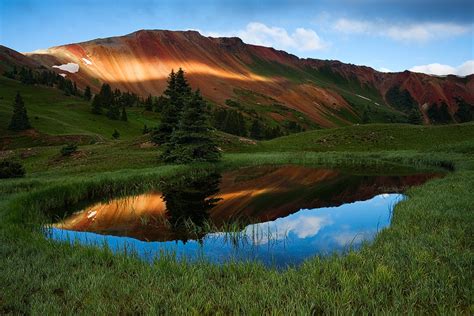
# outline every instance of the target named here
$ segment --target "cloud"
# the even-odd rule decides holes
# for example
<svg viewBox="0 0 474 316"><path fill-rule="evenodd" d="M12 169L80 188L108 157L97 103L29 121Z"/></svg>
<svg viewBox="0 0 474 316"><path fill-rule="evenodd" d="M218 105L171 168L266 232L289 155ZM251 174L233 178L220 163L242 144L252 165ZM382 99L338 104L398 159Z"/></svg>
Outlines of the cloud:
<svg viewBox="0 0 474 316"><path fill-rule="evenodd" d="M474 60L469 60L456 67L451 66L437 63L415 66L409 69L409 70L413 72L417 72L434 75L445 75L452 74L460 76L466 76L474 73Z"/></svg>
<svg viewBox="0 0 474 316"><path fill-rule="evenodd" d="M403 24L393 24L381 20L372 21L341 18L336 20L333 27L336 31L347 34L363 34L387 37L397 41L412 42L425 42L439 38L456 36L461 35L470 31L471 27L465 25L452 23L436 22L411 23Z"/></svg>
<svg viewBox="0 0 474 316"><path fill-rule="evenodd" d="M332 224L332 221L328 218L324 216L317 216L305 213L298 215L294 214L284 218L280 218L272 222L261 223L247 226L244 232L247 237L255 244L261 245L276 241L284 240L289 237L291 233L302 239L312 237L318 234L321 229L326 226Z"/></svg>
<svg viewBox="0 0 474 316"><path fill-rule="evenodd" d="M286 29L273 26L268 26L262 23L257 22L253 22L246 25L245 29L225 33L215 32L200 32L206 36L219 37L225 37L236 36L240 38L246 43L264 46L273 47L279 49L293 49L299 51L310 51L321 50L329 46L329 44L322 40L314 30L306 28L297 28L290 34Z"/></svg>
<svg viewBox="0 0 474 316"><path fill-rule="evenodd" d="M393 72L393 71L387 68L383 67L382 67L378 69L376 69L380 72L384 72L388 73Z"/></svg>

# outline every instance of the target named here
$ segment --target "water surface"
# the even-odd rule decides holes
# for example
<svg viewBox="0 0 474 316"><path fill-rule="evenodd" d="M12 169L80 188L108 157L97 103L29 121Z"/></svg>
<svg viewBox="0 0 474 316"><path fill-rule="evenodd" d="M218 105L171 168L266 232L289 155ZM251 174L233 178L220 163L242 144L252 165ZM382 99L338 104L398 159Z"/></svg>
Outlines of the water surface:
<svg viewBox="0 0 474 316"><path fill-rule="evenodd" d="M108 202L92 204L56 223L50 231L50 237L56 240L78 241L85 244L106 244L114 251L132 250L145 259L150 260L165 253L175 256L179 259L195 260L202 259L220 263L232 260L244 261L257 260L269 265L282 266L298 264L310 257L344 251L372 240L378 232L389 225L393 206L403 198L403 191L408 187L421 184L435 175L427 174L411 174L400 176L387 175L367 176L344 173L336 170L316 169L298 166L260 167L245 168L221 174L205 172L176 178L163 184L159 190L135 196L116 199Z"/></svg>

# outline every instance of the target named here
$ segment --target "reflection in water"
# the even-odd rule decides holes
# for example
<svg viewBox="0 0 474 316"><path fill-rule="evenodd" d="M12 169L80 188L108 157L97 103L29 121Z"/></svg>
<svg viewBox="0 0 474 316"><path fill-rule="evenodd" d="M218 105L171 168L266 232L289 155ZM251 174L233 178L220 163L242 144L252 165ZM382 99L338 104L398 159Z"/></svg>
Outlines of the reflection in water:
<svg viewBox="0 0 474 316"><path fill-rule="evenodd" d="M61 222L53 225L51 238L60 240L75 239L87 244L107 242L112 249L118 250L133 247L142 257L151 258L165 251L171 251L178 256L192 259L203 258L216 262L257 259L265 263L280 266L299 263L309 256L343 250L350 246L355 248L364 241L370 241L379 230L389 225L393 205L402 198L401 193L406 187L423 183L434 175L382 176L357 176L344 174L334 170L324 170L293 166L280 167L264 167L240 169L220 175L216 173L198 173L177 178L161 187L161 192L153 192L94 205L65 219Z"/></svg>
<svg viewBox="0 0 474 316"><path fill-rule="evenodd" d="M209 219L209 212L216 204L221 199L213 197L219 192L219 184L221 179L221 175L212 171L211 173L203 175L184 176L164 184L162 190L162 197L166 204L168 219L174 228L183 228L187 222L191 222L195 225L199 226Z"/></svg>

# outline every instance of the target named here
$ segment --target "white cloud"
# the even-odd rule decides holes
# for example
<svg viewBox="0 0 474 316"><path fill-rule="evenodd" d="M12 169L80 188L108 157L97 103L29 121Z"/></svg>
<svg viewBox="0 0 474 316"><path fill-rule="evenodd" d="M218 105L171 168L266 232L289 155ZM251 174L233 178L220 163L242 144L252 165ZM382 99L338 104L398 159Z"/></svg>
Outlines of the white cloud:
<svg viewBox="0 0 474 316"><path fill-rule="evenodd" d="M286 29L278 27L271 27L259 22L253 22L248 24L244 29L231 32L222 33L216 32L200 32L206 36L219 37L223 37L236 36L240 38L246 43L271 47L279 49L294 49L300 51L310 51L321 50L327 47L329 44L322 40L314 30L305 28L298 28L290 34Z"/></svg>
<svg viewBox="0 0 474 316"><path fill-rule="evenodd" d="M298 215L294 214L287 217L280 218L272 222L261 223L247 226L244 232L248 239L251 240L255 244L264 244L287 239L291 232L301 239L312 237L318 234L321 229L326 226L332 224L332 221L328 218L324 216L317 216L309 214Z"/></svg>
<svg viewBox="0 0 474 316"><path fill-rule="evenodd" d="M425 42L439 38L460 35L466 33L470 30L469 26L451 23L420 23L392 24L379 20L374 21L360 20L342 18L335 21L333 28L339 32L349 34L364 34L388 37L394 40L401 41L410 42L414 41L419 42Z"/></svg>
<svg viewBox="0 0 474 316"><path fill-rule="evenodd" d="M464 76L474 74L474 60L469 60L456 67L451 66L437 63L415 66L409 69L409 70L413 72L417 72L434 75L439 75L441 76L451 74L459 76Z"/></svg>
<svg viewBox="0 0 474 316"><path fill-rule="evenodd" d="M383 67L382 67L377 70L380 72L387 72L385 73L393 72L393 71L387 68Z"/></svg>

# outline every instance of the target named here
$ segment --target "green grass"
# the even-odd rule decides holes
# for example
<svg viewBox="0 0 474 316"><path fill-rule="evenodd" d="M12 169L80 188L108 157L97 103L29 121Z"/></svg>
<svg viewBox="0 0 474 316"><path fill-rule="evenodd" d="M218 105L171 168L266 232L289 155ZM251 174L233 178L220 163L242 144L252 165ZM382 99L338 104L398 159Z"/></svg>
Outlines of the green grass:
<svg viewBox="0 0 474 316"><path fill-rule="evenodd" d="M77 98L63 96L58 90L26 86L0 77L0 130L2 137L13 137L5 130L15 89L22 89L31 119L43 138L77 134L97 142L91 145L86 139L79 147L79 153L69 157L61 157L59 151L65 139L36 143L26 136L12 141L11 150L0 151L0 155L16 157L26 165L27 177L20 179L0 180L0 314L193 314L324 314L472 314L474 310L472 264L474 257L473 237L474 173L474 124L426 127L398 124L372 124L306 132L255 144L247 144L232 136L218 133L220 147L224 150L223 161L217 165L165 166L158 160L159 148L144 146L148 138L140 136L145 117L154 123L154 114L129 113L130 123L116 122L89 114L89 104ZM443 177L406 191L409 198L396 206L391 226L379 234L373 243L345 255L308 259L302 266L280 271L254 263L231 263L219 266L204 262L177 262L173 257L162 257L149 264L132 255L114 254L108 249L56 242L46 239L41 228L52 216L84 201L99 200L146 191L184 172L193 172L194 168L216 168L227 170L251 165L300 164L318 167L345 169L362 174L400 174L408 169L425 171L455 169ZM109 139L115 124L129 124L130 129L119 129L124 137L116 142Z"/></svg>
<svg viewBox="0 0 474 316"><path fill-rule="evenodd" d="M95 115L91 113L91 107L89 102L77 97L66 96L58 89L41 86L24 85L16 81L0 76L0 134L4 137L11 137L16 141L7 148L24 147L35 143L35 139L30 137L19 137L6 129L11 118L13 101L17 90L21 94L24 100L32 126L41 134L47 134L52 136L61 135L87 135L104 140L110 140L115 128L119 131L122 139L131 139L141 135L145 123L149 127L155 126L158 122L157 114L150 112L144 112L142 108L128 108L128 122L110 120L104 115Z"/></svg>

